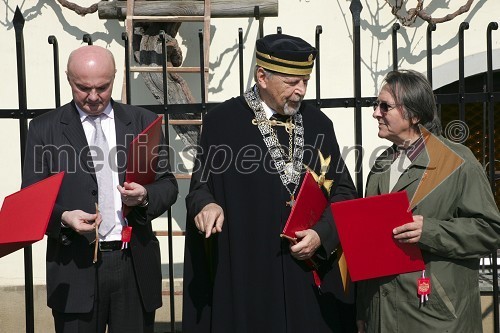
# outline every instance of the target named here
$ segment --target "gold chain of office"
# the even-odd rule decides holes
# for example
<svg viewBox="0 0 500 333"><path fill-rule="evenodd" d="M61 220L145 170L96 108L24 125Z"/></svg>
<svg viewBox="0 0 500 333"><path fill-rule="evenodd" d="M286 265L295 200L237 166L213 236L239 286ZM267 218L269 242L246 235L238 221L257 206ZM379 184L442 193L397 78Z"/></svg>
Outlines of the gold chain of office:
<svg viewBox="0 0 500 333"><path fill-rule="evenodd" d="M279 174L282 182L289 193L291 198L289 205L293 204L295 193L299 185L302 168L304 139L304 131L301 114L297 113L291 117L288 121L284 122L268 119L262 105L257 85L249 89L244 93L244 97L248 105L254 112L255 117L251 122L258 127L272 159ZM289 141L288 162L284 160L285 153L279 141L276 133L271 126L284 126L289 136ZM293 184L293 189L288 188L290 184Z"/></svg>

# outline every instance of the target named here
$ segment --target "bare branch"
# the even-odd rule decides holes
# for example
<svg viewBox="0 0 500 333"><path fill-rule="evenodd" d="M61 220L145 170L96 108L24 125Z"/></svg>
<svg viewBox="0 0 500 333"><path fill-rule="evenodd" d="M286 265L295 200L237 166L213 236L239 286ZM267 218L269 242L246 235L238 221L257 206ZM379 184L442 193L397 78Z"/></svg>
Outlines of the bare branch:
<svg viewBox="0 0 500 333"><path fill-rule="evenodd" d="M399 14L404 4L404 0L396 0L395 3L390 3L394 1L385 0L387 4L391 7L391 13L400 21L403 26L411 26L415 21L417 17L421 18L421 19L430 23L442 23L453 20L456 17L460 15L469 11L474 1L475 0L467 0L466 4L462 5L454 12L438 18L434 18L426 12L423 8L424 0L417 0L416 8L408 9L406 15Z"/></svg>
<svg viewBox="0 0 500 333"><path fill-rule="evenodd" d="M420 17L430 23L441 23L449 21L460 15L469 11L474 1L475 0L468 0L466 4L462 6L456 11L454 13L448 14L443 17L437 18L433 18L429 15L426 15L426 18L422 17Z"/></svg>
<svg viewBox="0 0 500 333"><path fill-rule="evenodd" d="M87 14L94 13L96 12L98 8L98 4L96 3L92 5L89 7L82 7L74 3L70 2L66 0L57 0L62 6L69 9L73 11L79 15L84 16Z"/></svg>

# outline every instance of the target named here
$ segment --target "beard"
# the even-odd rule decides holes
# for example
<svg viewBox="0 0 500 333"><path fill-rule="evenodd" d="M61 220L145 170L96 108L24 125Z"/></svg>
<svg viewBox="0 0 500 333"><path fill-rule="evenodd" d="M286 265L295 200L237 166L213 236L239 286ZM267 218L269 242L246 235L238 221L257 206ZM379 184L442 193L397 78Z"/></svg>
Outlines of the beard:
<svg viewBox="0 0 500 333"><path fill-rule="evenodd" d="M287 101L283 107L283 111L285 115L290 116L292 116L296 114L299 110L301 105L302 99L298 100L300 101L293 102L294 106L291 105L290 101Z"/></svg>

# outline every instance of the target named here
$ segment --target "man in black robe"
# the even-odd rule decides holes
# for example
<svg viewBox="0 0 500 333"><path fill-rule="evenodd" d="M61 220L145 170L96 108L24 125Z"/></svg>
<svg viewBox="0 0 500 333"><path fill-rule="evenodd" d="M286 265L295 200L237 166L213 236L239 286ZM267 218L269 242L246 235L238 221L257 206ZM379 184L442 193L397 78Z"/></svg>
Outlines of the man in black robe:
<svg viewBox="0 0 500 333"><path fill-rule="evenodd" d="M337 262L339 242L329 205L320 219L311 229L296 232L298 241L295 245L280 237L305 173L306 166L315 172L329 190L325 192L330 202L355 198L356 193L352 180L341 156L332 123L320 110L302 102L317 51L303 39L278 33L259 39L256 44L255 86L249 89L243 96L230 99L208 113L205 119L189 194L186 199L188 213L184 268L183 332L207 332L352 332L356 329L351 308L347 309L334 295L343 295ZM305 261L311 257L318 263L321 289Z"/></svg>

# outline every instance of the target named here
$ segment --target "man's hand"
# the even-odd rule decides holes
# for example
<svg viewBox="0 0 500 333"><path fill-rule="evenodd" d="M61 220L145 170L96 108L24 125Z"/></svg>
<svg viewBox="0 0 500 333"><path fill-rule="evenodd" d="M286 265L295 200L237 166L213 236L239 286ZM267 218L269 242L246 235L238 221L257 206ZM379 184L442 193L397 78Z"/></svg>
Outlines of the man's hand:
<svg viewBox="0 0 500 333"><path fill-rule="evenodd" d="M209 238L211 234L215 234L217 232L221 232L224 220L224 213L221 207L214 203L210 203L205 206L196 216L194 219L197 228L201 234L205 233L205 238Z"/></svg>
<svg viewBox="0 0 500 333"><path fill-rule="evenodd" d="M71 211L67 211L63 212L61 218L64 225L76 231L77 233L82 234L92 232L94 232L95 227L99 225L102 221L102 218L100 214L90 214L85 212L81 210L75 210Z"/></svg>
<svg viewBox="0 0 500 333"><path fill-rule="evenodd" d="M402 243L417 243L420 239L422 232L424 220L422 215L413 215L413 222L407 223L399 227L393 229L394 238Z"/></svg>
<svg viewBox="0 0 500 333"><path fill-rule="evenodd" d="M314 254L321 244L321 240L317 232L311 229L306 229L308 230L299 231L295 233L296 237L300 240L295 245L290 246L291 253L293 257L299 260L306 260L311 258Z"/></svg>
<svg viewBox="0 0 500 333"><path fill-rule="evenodd" d="M146 199L147 195L147 190L141 185L134 182L130 183L124 181L123 187L119 185L117 187L121 195L122 202L126 205L130 207L136 206L141 204Z"/></svg>

